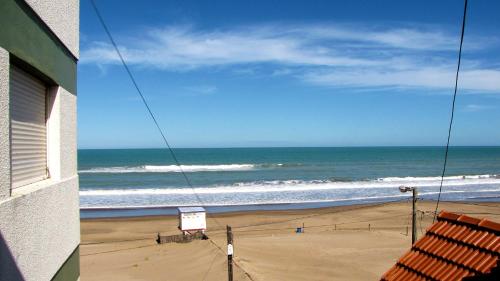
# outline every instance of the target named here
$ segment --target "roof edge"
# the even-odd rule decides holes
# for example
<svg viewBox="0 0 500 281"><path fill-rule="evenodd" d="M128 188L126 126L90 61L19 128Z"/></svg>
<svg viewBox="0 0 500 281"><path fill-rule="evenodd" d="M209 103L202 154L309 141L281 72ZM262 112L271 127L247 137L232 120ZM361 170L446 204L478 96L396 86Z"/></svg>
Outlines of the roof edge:
<svg viewBox="0 0 500 281"><path fill-rule="evenodd" d="M498 234L500 234L500 224L490 220L486 219L480 219L468 216L455 213L449 212L442 210L438 216L438 221L446 221L461 225L470 226Z"/></svg>

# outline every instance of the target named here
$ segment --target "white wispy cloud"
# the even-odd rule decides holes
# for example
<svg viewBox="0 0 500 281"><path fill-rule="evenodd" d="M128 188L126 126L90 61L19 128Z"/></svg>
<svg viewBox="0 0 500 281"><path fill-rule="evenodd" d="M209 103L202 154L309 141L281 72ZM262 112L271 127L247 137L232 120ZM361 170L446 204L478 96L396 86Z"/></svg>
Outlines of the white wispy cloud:
<svg viewBox="0 0 500 281"><path fill-rule="evenodd" d="M468 112L476 112L493 109L496 107L488 105L471 104L467 104L463 109L463 111Z"/></svg>
<svg viewBox="0 0 500 281"><path fill-rule="evenodd" d="M129 64L171 71L186 71L215 66L227 67L265 64L273 69L269 75L289 75L313 84L335 87L416 87L446 89L453 85L458 43L458 36L437 27L421 26L391 27L376 26L319 24L309 25L262 24L221 30L202 30L189 26L172 26L161 29L154 28L135 38L127 38L118 46ZM500 69L482 67L483 63L479 59L464 61L464 70L461 74L460 87L473 92L500 92ZM120 63L110 43L92 42L82 49L81 63L103 65ZM498 39L493 37L487 38L467 35L465 52L478 52L487 47L497 46Z"/></svg>
<svg viewBox="0 0 500 281"><path fill-rule="evenodd" d="M414 50L455 50L458 42L458 38L451 36L438 29L432 30L430 26L418 29L415 27L403 27L395 28L379 27L369 28L357 25L348 25L340 26L308 26L294 29L300 33L309 34L319 38L325 38L346 41L350 41L359 44L357 47L386 47ZM471 47L476 48L480 48L476 41ZM367 43L370 45L361 45L360 43Z"/></svg>
<svg viewBox="0 0 500 281"><path fill-rule="evenodd" d="M128 44L119 47L127 62L165 69L187 70L204 66L274 62L275 63L303 65L342 66L371 65L385 63L371 59L365 59L337 54L330 48L316 44L312 40L298 37L299 32L282 32L269 28L243 28L235 30L225 31L200 32L185 26L176 26L163 29L151 29L145 37L134 39ZM102 42L95 42L82 53L81 63L87 63L91 62L103 64L112 63L119 63L119 59L110 44Z"/></svg>
<svg viewBox="0 0 500 281"><path fill-rule="evenodd" d="M192 93L205 94L210 94L215 93L218 89L216 86L212 85L193 85L195 86L191 86L185 87L185 90Z"/></svg>
<svg viewBox="0 0 500 281"><path fill-rule="evenodd" d="M456 70L451 68L436 67L425 67L406 70L388 69L345 70L336 70L314 71L304 74L303 78L308 82L321 85L339 87L356 87L360 88L375 87L386 87L415 88L420 87L438 89L453 89L455 80ZM459 81L459 89L471 92L500 92L500 70L494 70L476 69L474 70L464 70L460 72Z"/></svg>

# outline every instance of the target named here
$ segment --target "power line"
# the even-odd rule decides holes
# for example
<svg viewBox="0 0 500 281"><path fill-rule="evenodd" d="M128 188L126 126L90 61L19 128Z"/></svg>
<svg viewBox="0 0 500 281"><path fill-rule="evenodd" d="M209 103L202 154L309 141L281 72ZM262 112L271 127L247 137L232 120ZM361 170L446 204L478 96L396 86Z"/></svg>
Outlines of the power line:
<svg viewBox="0 0 500 281"><path fill-rule="evenodd" d="M210 265L209 266L209 267L205 273L203 279L201 280L205 281L208 276L208 275L212 268L215 260L216 260L216 258L219 254L219 250L217 249L215 249L215 254L211 261Z"/></svg>
<svg viewBox="0 0 500 281"><path fill-rule="evenodd" d="M423 217L425 214L425 212L421 211L421 214L419 222L420 230L421 235L424 235L424 233L422 229L423 229L422 227L422 223Z"/></svg>
<svg viewBox="0 0 500 281"><path fill-rule="evenodd" d="M202 200L196 192L192 184L187 175L183 169L178 159L168 141L156 118L143 94L138 85L131 71L125 61L117 45L100 12L94 0L89 0L101 24L114 48L119 58L129 77L141 99L160 134L174 161L176 165L179 169L188 186L192 189L194 194L201 205L204 205ZM213 220L218 224L217 220Z"/></svg>
<svg viewBox="0 0 500 281"><path fill-rule="evenodd" d="M483 207L498 208L496 209L500 208L500 205L498 205L498 202L490 202L494 204L488 204L487 202L483 203L472 202L460 201L444 201L442 200L440 201L446 203L451 204L468 205L481 206ZM432 201L430 200L424 200L426 201ZM495 204L497 205L492 205ZM421 199L423 200L425 199Z"/></svg>
<svg viewBox="0 0 500 281"><path fill-rule="evenodd" d="M389 218L377 218L359 221L354 221L338 223L325 224L317 225L307 225L307 228L318 228L331 227L337 225L337 226L351 224L355 224L371 222L385 220L389 220L395 218L403 217L408 216L405 214L401 214L403 215L392 216ZM293 230L297 228L295 227L283 227L279 228L263 228L259 229L237 230L233 230L233 232L241 232L245 233L249 232L270 231L289 230ZM366 229L366 227L359 227L355 228L343 228L343 230L353 230Z"/></svg>
<svg viewBox="0 0 500 281"><path fill-rule="evenodd" d="M327 215L332 213L343 212L367 208L375 207L383 205L405 201L410 200L406 197L400 199L382 202L376 203L361 204L357 205L338 206L334 206L334 209L331 211L302 216L293 218L276 221L267 222L252 224L237 226L232 226L233 230L238 229L258 226L262 226L275 224L279 224L293 221L302 220L314 217L322 216ZM225 227L224 229L215 229L210 232L211 233L222 231L225 231ZM338 207L346 207L341 209L337 210Z"/></svg>
<svg viewBox="0 0 500 281"><path fill-rule="evenodd" d="M233 260L234 265L239 268L239 269L243 271L243 272L247 278L253 281L254 280L248 272L241 266L240 266L236 260ZM224 250L216 243L211 239L209 239L210 243L216 247L223 255L226 255L226 251Z"/></svg>
<svg viewBox="0 0 500 281"><path fill-rule="evenodd" d="M447 162L448 158L449 146L454 116L456 98L458 85L458 79L460 67L462 49L464 34L466 19L467 4L467 0L465 0L461 34L460 44L458 56L458 61L455 80L455 85L453 99L452 104L451 115L449 124L447 142L446 147L443 167L440 184L439 192L434 215L433 222L434 223L436 218L440 200L441 194L444 178L446 171Z"/></svg>
<svg viewBox="0 0 500 281"><path fill-rule="evenodd" d="M153 239L150 237L146 237L144 238L131 239L121 240L103 241L85 242L80 243L80 245L89 245L106 244L115 243L130 242L148 240Z"/></svg>
<svg viewBox="0 0 500 281"><path fill-rule="evenodd" d="M394 200L377 203L369 204L356 205L344 206L347 208L338 210L336 208L331 211L302 216L293 218L276 221L267 222L252 224L243 225L237 226L233 226L233 232L243 232L236 229L250 228L253 227L270 225L275 224L279 224L316 217L328 215L334 213L346 212L366 208L371 208L393 203L397 203L408 200L408 198L402 198L400 199ZM350 221L339 223L336 225L350 224L354 223L369 222L375 220L382 220L386 218L381 219L376 219L360 221ZM216 229L209 232L212 233L223 231L222 229Z"/></svg>
<svg viewBox="0 0 500 281"><path fill-rule="evenodd" d="M123 251L136 249L143 248L158 246L155 244L153 245L144 245L133 247L126 248L122 249L111 250L107 251L98 252L86 254L80 254L80 256L89 256L101 254L117 252Z"/></svg>
<svg viewBox="0 0 500 281"><path fill-rule="evenodd" d="M354 205L346 206L342 209L338 210L335 209L331 211L322 213L316 214L307 215L283 220L260 223L243 225L233 227L233 229L240 229L277 224L285 223L300 220L308 219L310 218L328 215L333 213L337 213L357 210L359 209L376 207L384 205L393 203L397 203L408 200L408 198L402 198L400 199L383 202L371 204ZM90 245L103 244L114 243L129 242L145 240L152 239L151 237L146 237L142 238L130 239L122 240L100 241L87 242L83 242L82 245ZM382 218L378 219L372 219L359 221L348 221L337 223L335 225L341 225L358 223L375 221L380 220L384 220L387 218ZM209 232L213 234L217 232L222 231L222 229L215 229ZM278 228L276 229L262 229L265 230L279 230L284 228ZM243 232L245 231L233 230L233 232ZM312 227L320 227L318 226L309 226ZM320 225L323 226L329 226L327 225Z"/></svg>
<svg viewBox="0 0 500 281"><path fill-rule="evenodd" d="M338 212L344 212L356 210L364 208L377 207L381 205L401 202L407 198L403 199L386 202L375 204L363 205L344 210L336 210L329 212L298 217L285 220L275 221L266 223L243 225L233 227L233 232L250 232L269 231L292 230L296 227L261 228L257 229L237 230L240 229L284 223L332 214ZM364 223L389 219L384 217L385 218L376 218L364 220L345 221L337 223L316 225L309 225L308 228L314 228L331 227L335 225L342 225ZM100 241L94 242L81 243L81 245L90 245L138 241L142 240L153 239L150 237L148 238L141 238L125 240ZM473 205L483 207L499 208L499 206L469 202L443 201L445 203L449 203L461 205ZM473 215L471 214L478 215L478 214L485 215L500 215L500 213L495 213L484 211L482 212L461 212L462 214ZM408 227L411 215L402 214L401 215L391 216L391 218L408 216L406 224ZM342 228L344 230L365 229L363 228ZM135 248L127 248L125 249L115 250L110 252L126 250ZM215 230L210 232L214 235L219 230ZM422 233L422 221L420 221L420 227ZM218 247L211 239L209 241ZM426 211L420 211L425 215ZM107 251L99 253L107 253ZM98 252L93 254L99 254ZM433 213L429 211L429 213Z"/></svg>

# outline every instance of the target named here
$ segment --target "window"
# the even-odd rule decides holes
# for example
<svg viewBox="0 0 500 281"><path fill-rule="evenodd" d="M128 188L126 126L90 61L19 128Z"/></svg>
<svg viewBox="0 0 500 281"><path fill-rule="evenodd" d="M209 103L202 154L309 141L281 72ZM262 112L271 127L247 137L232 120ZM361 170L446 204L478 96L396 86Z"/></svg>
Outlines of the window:
<svg viewBox="0 0 500 281"><path fill-rule="evenodd" d="M11 171L12 189L48 178L47 159L47 86L40 80L17 67L11 65L10 72L10 100L11 134Z"/></svg>

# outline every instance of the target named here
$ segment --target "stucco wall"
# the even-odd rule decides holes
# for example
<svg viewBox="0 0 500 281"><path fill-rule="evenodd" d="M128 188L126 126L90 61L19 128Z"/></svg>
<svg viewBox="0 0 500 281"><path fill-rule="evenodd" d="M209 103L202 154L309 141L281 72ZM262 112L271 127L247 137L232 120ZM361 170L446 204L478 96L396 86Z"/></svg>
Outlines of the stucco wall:
<svg viewBox="0 0 500 281"><path fill-rule="evenodd" d="M63 110L61 110L61 116L60 120L61 124L61 144L60 149L62 157L61 160L61 178L65 178L73 176L77 174L77 96L60 87L59 90L59 96L61 99L61 103Z"/></svg>
<svg viewBox="0 0 500 281"><path fill-rule="evenodd" d="M9 127L9 53L1 47L0 49L0 201L8 197L10 193L10 154Z"/></svg>
<svg viewBox="0 0 500 281"><path fill-rule="evenodd" d="M51 174L50 179L15 189L10 197L10 176L8 93L9 55L5 50L0 49L0 105L2 109L0 119L0 133L2 137L0 144L0 190L5 194L0 200L0 280L18 281L39 281L50 280L68 258L79 245L80 238L79 215L79 204L76 143L76 96L61 87L53 87L51 91L54 98L54 102L51 108L48 127L49 163Z"/></svg>
<svg viewBox="0 0 500 281"><path fill-rule="evenodd" d="M0 204L0 243L6 244L0 253L0 280L12 280L39 281L50 280L68 257L78 245L80 239L78 193L78 176L73 177L60 181L47 180L30 186L30 190L24 189L22 194L18 194Z"/></svg>
<svg viewBox="0 0 500 281"><path fill-rule="evenodd" d="M0 47L0 280L46 281L52 278L78 246L80 241L76 135L76 91L71 93L62 87L54 86L51 90L54 101L48 121L48 161L51 174L49 179L15 189L10 192L10 159L9 72L10 54ZM79 0L25 0L76 58L79 51ZM50 74L60 75L61 70L74 76L75 70L63 67ZM40 57L40 54L27 47L28 57Z"/></svg>
<svg viewBox="0 0 500 281"><path fill-rule="evenodd" d="M51 175L49 179L15 189L9 198L10 180L0 186L8 194L0 200L0 281L7 280L39 281L50 280L68 258L71 253L78 247L80 239L79 214L79 204L76 143L76 96L61 87L53 87L51 91L54 99L50 112L48 126L48 147L49 151L48 160ZM1 177L10 175L10 160L8 146L1 145L0 150L6 150L6 154L2 153L0 164L4 164L0 171ZM0 124L7 123L7 128L2 129L2 134L8 145L9 135L8 125L9 119L8 114L0 118ZM9 70L8 60L2 59L6 54L0 50L0 64ZM0 80L8 79L8 71L2 71ZM1 90L6 91L2 86Z"/></svg>
<svg viewBox="0 0 500 281"><path fill-rule="evenodd" d="M52 89L52 94L53 102L48 124L49 156L49 166L50 176L55 179L62 179L73 176L77 174L77 140L76 136L77 132L76 113L76 96L61 87L57 87L56 89Z"/></svg>
<svg viewBox="0 0 500 281"><path fill-rule="evenodd" d="M79 58L79 0L25 0L49 27L67 47L75 57Z"/></svg>

